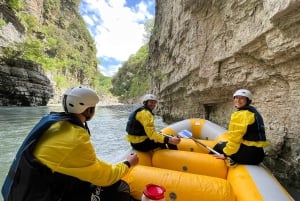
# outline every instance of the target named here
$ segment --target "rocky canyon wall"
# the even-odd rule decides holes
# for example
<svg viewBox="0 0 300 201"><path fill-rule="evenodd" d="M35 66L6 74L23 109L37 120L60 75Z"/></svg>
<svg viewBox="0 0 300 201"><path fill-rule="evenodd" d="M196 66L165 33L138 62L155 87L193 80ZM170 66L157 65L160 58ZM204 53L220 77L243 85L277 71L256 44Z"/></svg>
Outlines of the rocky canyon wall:
<svg viewBox="0 0 300 201"><path fill-rule="evenodd" d="M51 84L42 67L35 63L27 60L19 59L15 59L1 59L0 64L0 106L35 106L46 105L53 94L53 89ZM20 19L16 15L16 13L3 4L0 4L0 19L2 19L7 23L0 28L0 55L6 55L2 51L1 47L10 47L15 43L24 42L25 38L25 27L20 23Z"/></svg>
<svg viewBox="0 0 300 201"><path fill-rule="evenodd" d="M0 0L0 97L0 105L19 105L24 106L54 104L59 103L61 99L61 95L67 88L78 85L93 86L97 84L95 80L98 79L96 49L94 42L78 9L81 0L67 1L61 1L57 0L49 1L32 0L20 1L8 1Z"/></svg>
<svg viewBox="0 0 300 201"><path fill-rule="evenodd" d="M53 94L53 89L50 81L45 74L41 66L35 63L29 61L21 60L12 60L0 63L0 106L42 106L46 105Z"/></svg>
<svg viewBox="0 0 300 201"><path fill-rule="evenodd" d="M234 110L232 102L232 93L239 88L247 88L253 92L253 104L260 112L264 118L267 136L273 144L266 150L268 154L265 163L281 181L296 187L300 189L300 123L299 106L300 98L300 2L296 0L230 0L226 1L212 0L157 0L154 32L150 40L149 71L152 72L151 77L153 92L159 96L158 111L167 122L194 117L206 118L226 128L231 114Z"/></svg>

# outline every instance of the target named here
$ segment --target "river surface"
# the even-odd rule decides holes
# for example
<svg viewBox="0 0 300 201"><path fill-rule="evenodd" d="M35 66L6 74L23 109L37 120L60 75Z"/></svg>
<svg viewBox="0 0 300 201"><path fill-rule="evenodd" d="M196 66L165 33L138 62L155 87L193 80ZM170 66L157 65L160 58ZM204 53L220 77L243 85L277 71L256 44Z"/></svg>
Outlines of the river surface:
<svg viewBox="0 0 300 201"><path fill-rule="evenodd" d="M105 161L113 163L125 153L130 147L129 143L125 140L125 129L129 114L137 106L121 106L117 105L108 107L98 106L94 117L91 121L87 122L91 132L91 139L99 158ZM62 112L61 106L46 106L44 107L0 107L0 175L0 186L1 188L12 161L19 147L26 136L37 122L41 119L42 116L52 111ZM159 116L155 116L155 123L158 131L167 125L162 120ZM2 195L0 195L0 201L3 201Z"/></svg>
<svg viewBox="0 0 300 201"><path fill-rule="evenodd" d="M113 163L119 160L130 147L129 143L125 139L125 128L129 113L137 106L120 106L98 106L96 112L95 116L91 121L87 122L91 132L91 139L99 158L105 161ZM42 116L52 111L62 112L61 106L46 106L44 107L0 107L0 176L0 188L1 188L12 161L20 145L26 136L37 122L39 121ZM287 190L289 191L296 201L300 201L300 189L288 188ZM159 130L167 126L159 116L155 116L155 121L156 129ZM0 195L0 201L3 201L2 195Z"/></svg>

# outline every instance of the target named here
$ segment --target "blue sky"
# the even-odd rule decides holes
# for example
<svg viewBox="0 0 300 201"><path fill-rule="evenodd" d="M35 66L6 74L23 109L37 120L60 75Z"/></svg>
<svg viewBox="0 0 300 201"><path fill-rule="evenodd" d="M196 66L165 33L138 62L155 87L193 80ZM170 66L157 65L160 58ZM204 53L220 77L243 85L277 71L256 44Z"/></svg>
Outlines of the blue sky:
<svg viewBox="0 0 300 201"><path fill-rule="evenodd" d="M155 0L81 0L80 12L93 38L94 38L97 51L97 57L101 63L99 66L101 73L107 76L113 76L124 61L128 60L129 56L136 53L138 50L145 42L143 37L145 32L144 27L144 23L149 19L154 18L155 6Z"/></svg>

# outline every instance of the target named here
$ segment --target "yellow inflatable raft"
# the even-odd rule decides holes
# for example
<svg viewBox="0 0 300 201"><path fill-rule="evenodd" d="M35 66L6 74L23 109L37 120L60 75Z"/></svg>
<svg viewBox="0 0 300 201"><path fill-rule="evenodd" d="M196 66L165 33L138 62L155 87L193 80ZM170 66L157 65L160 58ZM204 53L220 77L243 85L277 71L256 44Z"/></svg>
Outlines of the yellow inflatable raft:
<svg viewBox="0 0 300 201"><path fill-rule="evenodd" d="M238 165L234 167L228 167L223 160L217 159L208 153L207 149L200 145L189 139L183 139L177 148L180 150L158 150L146 153L138 152L139 158L139 164L131 168L129 172L123 179L129 183L132 196L138 200L142 197L142 193L146 185L150 183L164 186L166 190L165 195L166 201L262 201L293 201L293 199L270 172L262 165L257 166L251 165ZM181 121L170 125L162 130L162 133L174 135L183 130L188 130L192 132L194 137L198 139L205 144L212 147L221 139L226 139L226 130L223 128L207 120L194 118Z"/></svg>

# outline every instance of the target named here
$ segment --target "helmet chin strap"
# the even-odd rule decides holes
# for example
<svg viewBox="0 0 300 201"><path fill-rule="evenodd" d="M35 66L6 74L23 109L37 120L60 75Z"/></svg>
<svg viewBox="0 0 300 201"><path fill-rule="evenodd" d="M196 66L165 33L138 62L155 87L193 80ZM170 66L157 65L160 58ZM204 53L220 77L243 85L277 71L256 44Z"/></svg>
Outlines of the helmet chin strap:
<svg viewBox="0 0 300 201"><path fill-rule="evenodd" d="M92 118L93 115L90 115L90 112L87 110L86 110L82 113L80 114L85 117L85 121L83 123L85 127L85 128L88 132L90 136L90 132L87 122L88 121Z"/></svg>
<svg viewBox="0 0 300 201"><path fill-rule="evenodd" d="M64 111L67 113L68 113L67 104L66 105L67 95L64 95L63 97L63 101L62 102L64 103L62 103Z"/></svg>

